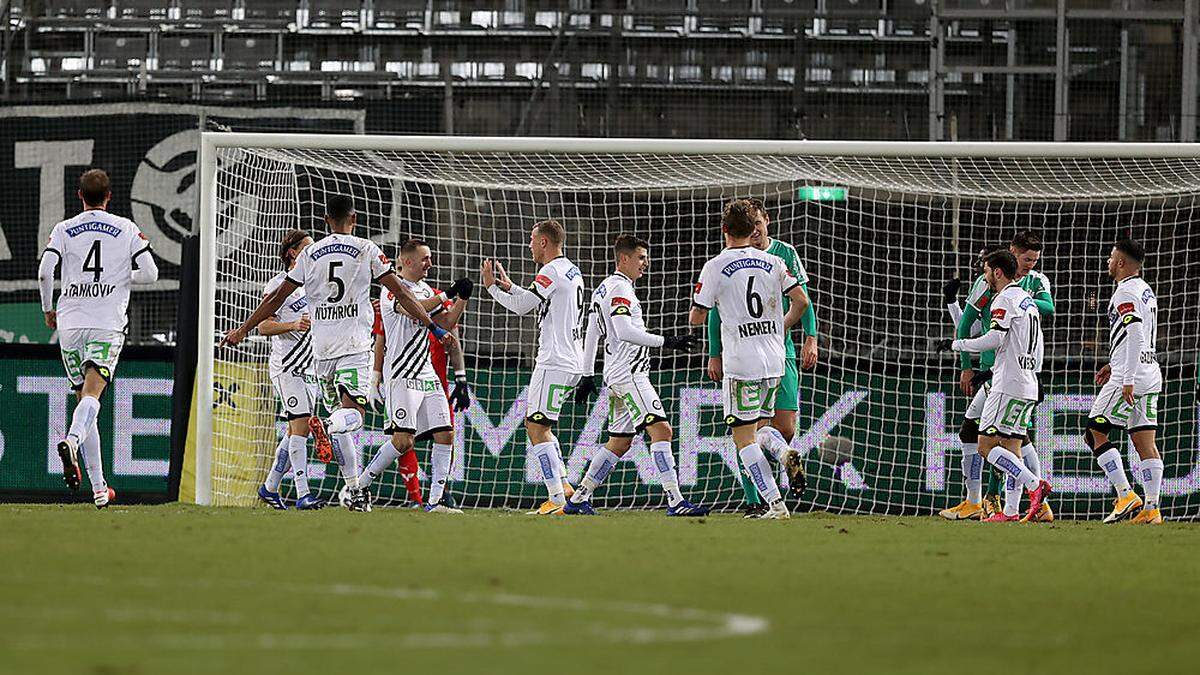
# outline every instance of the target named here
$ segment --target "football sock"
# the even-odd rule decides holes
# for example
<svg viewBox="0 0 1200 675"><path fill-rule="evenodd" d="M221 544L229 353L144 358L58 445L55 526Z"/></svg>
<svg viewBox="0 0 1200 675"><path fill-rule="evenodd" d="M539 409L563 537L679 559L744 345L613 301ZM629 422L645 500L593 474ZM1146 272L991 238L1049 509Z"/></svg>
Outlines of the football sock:
<svg viewBox="0 0 1200 675"><path fill-rule="evenodd" d="M1152 458L1141 461L1139 468L1142 474L1142 481L1145 493L1145 508L1154 509L1159 507L1159 502L1161 483L1164 471L1164 464L1160 458Z"/></svg>
<svg viewBox="0 0 1200 675"><path fill-rule="evenodd" d="M448 477L453 451L452 445L434 443L432 447L431 460L432 465L429 500L431 504L437 504L441 502Z"/></svg>
<svg viewBox="0 0 1200 675"><path fill-rule="evenodd" d="M304 497L310 493L307 475L307 437L298 435L288 435L288 453L292 469L294 486L295 486L297 498Z"/></svg>
<svg viewBox="0 0 1200 675"><path fill-rule="evenodd" d="M264 484L268 491L275 493L279 492L281 482L284 475L289 469L289 442L290 436L286 434L281 439L276 449L274 461L269 471Z"/></svg>
<svg viewBox="0 0 1200 675"><path fill-rule="evenodd" d="M1016 457L1013 453L1002 447L996 446L990 452L987 458L989 462L1014 478L1022 486L1031 491L1035 490L1039 484L1039 478L1031 472L1020 459Z"/></svg>
<svg viewBox="0 0 1200 675"><path fill-rule="evenodd" d="M767 459L757 443L753 443L739 449L739 455L746 470L750 475L760 495L770 504L780 500L780 492Z"/></svg>
<svg viewBox="0 0 1200 675"><path fill-rule="evenodd" d="M96 421L100 408L100 404L97 398L90 396L85 396L80 399L73 412L72 419L68 434L74 438L78 444L82 444L83 439L90 433L90 428Z"/></svg>
<svg viewBox="0 0 1200 675"><path fill-rule="evenodd" d="M555 469L557 475L561 483L567 484L567 473L563 455L561 445L556 437L552 440L554 448L553 456Z"/></svg>
<svg viewBox="0 0 1200 675"><path fill-rule="evenodd" d="M356 409L350 408L341 408L329 416L326 431L330 436L353 432L362 428L363 422L362 416Z"/></svg>
<svg viewBox="0 0 1200 675"><path fill-rule="evenodd" d="M1003 506L1003 513L1007 516L1016 516L1019 512L1021 499L1023 492L1023 487L1011 475L1006 477L1005 486L1005 498Z"/></svg>
<svg viewBox="0 0 1200 675"><path fill-rule="evenodd" d="M649 444L651 455L662 485L668 496L668 504L673 507L683 501L679 486L675 463L670 441L660 441Z"/></svg>
<svg viewBox="0 0 1200 675"><path fill-rule="evenodd" d="M101 453L101 443L97 424L93 421L88 435L83 441L81 454L86 472L94 492L104 491L107 487L102 466Z"/></svg>
<svg viewBox="0 0 1200 675"><path fill-rule="evenodd" d="M781 454L790 447L779 430L769 425L763 427L756 432L756 440L759 446L765 451L778 460L781 460Z"/></svg>
<svg viewBox="0 0 1200 675"><path fill-rule="evenodd" d="M1130 485L1122 464L1122 458L1120 450L1115 447L1110 448L1096 457L1096 461L1116 490L1118 496L1123 497L1131 490Z"/></svg>
<svg viewBox="0 0 1200 675"><path fill-rule="evenodd" d="M601 447L593 457L585 474L571 499L572 503L581 503L589 500L596 489L605 479L616 465L620 458L605 447Z"/></svg>
<svg viewBox="0 0 1200 675"><path fill-rule="evenodd" d="M377 477L383 474L400 455L400 453L390 439L381 444L366 468L359 477L358 482L359 486L363 488L369 487Z"/></svg>
<svg viewBox="0 0 1200 675"><path fill-rule="evenodd" d="M966 501L979 505L982 499L982 480L983 458L978 454L978 443L963 443L963 452L961 458L961 467L967 491Z"/></svg>
<svg viewBox="0 0 1200 675"><path fill-rule="evenodd" d="M419 467L415 450L411 449L399 457L399 472L404 481L409 501L419 504L423 504L423 499L419 475Z"/></svg>
<svg viewBox="0 0 1200 675"><path fill-rule="evenodd" d="M762 502L750 478L745 472L739 471L738 473L744 495L745 503L752 505L756 505Z"/></svg>
<svg viewBox="0 0 1200 675"><path fill-rule="evenodd" d="M1031 443L1027 443L1021 447L1021 460L1032 473L1040 477L1043 475L1040 464L1040 457L1035 446Z"/></svg>
<svg viewBox="0 0 1200 675"><path fill-rule="evenodd" d="M557 505L565 505L565 492L555 464L556 446L555 442L545 442L532 446L531 452L547 489L550 501Z"/></svg>
<svg viewBox="0 0 1200 675"><path fill-rule="evenodd" d="M358 448L353 434L347 433L330 434L335 459L339 465L341 473L346 485L352 490L359 489L359 471L360 461Z"/></svg>

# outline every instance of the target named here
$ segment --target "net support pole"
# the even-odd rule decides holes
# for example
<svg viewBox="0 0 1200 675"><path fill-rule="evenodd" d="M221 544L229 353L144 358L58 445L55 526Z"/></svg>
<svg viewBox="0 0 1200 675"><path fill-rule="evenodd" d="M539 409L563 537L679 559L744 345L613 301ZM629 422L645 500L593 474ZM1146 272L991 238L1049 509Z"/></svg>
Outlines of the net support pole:
<svg viewBox="0 0 1200 675"><path fill-rule="evenodd" d="M1198 57L1198 19L1198 5L1200 0L1185 0L1182 35L1181 102L1181 124L1179 140L1183 142L1194 142L1196 137L1197 115L1197 97Z"/></svg>
<svg viewBox="0 0 1200 675"><path fill-rule="evenodd" d="M196 504L209 505L212 500L213 392L214 364L213 340L214 336L216 275L216 218L217 188L216 184L217 148L212 135L202 132L200 154L200 191L199 242L200 248L198 337L197 342L196 394L195 495Z"/></svg>

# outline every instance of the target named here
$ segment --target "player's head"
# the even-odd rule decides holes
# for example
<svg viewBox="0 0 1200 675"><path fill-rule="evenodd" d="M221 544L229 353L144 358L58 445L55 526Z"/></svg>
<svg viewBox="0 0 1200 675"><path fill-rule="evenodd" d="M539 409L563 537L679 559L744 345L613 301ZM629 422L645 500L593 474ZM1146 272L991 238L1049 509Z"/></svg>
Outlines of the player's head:
<svg viewBox="0 0 1200 675"><path fill-rule="evenodd" d="M616 264L618 271L635 281L641 277L647 270L649 265L648 242L641 238L628 234L621 234L614 240L614 248L616 259Z"/></svg>
<svg viewBox="0 0 1200 675"><path fill-rule="evenodd" d="M988 254L983 261L985 278L992 289L998 292L1017 277L1018 264L1015 256L1009 250L997 250Z"/></svg>
<svg viewBox="0 0 1200 675"><path fill-rule="evenodd" d="M749 199L734 199L725 205L722 215L722 232L731 240L744 243L751 238L755 230L755 208Z"/></svg>
<svg viewBox="0 0 1200 675"><path fill-rule="evenodd" d="M1146 257L1146 253L1144 247L1130 238L1124 238L1116 242L1111 251L1107 262L1109 275L1118 280L1140 273Z"/></svg>
<svg viewBox="0 0 1200 675"><path fill-rule="evenodd" d="M87 170L80 176L78 195L86 209L91 208L106 208L111 196L111 185L109 175L102 169L95 168Z"/></svg>
<svg viewBox="0 0 1200 675"><path fill-rule="evenodd" d="M332 231L343 234L351 232L356 222L356 214L351 196L336 194L330 196L326 202L325 221Z"/></svg>
<svg viewBox="0 0 1200 675"><path fill-rule="evenodd" d="M286 270L293 269L297 258L302 251L313 242L308 233L299 229L291 229L285 233L280 243L279 256Z"/></svg>
<svg viewBox="0 0 1200 675"><path fill-rule="evenodd" d="M539 264L544 264L561 255L565 239L565 230L559 222L553 219L548 219L536 223L531 230L529 247L532 253L534 261Z"/></svg>
<svg viewBox="0 0 1200 675"><path fill-rule="evenodd" d="M1016 258L1018 262L1017 278L1022 277L1032 271L1039 261L1043 244L1041 237L1036 232L1027 229L1018 232L1013 238L1008 249Z"/></svg>
<svg viewBox="0 0 1200 675"><path fill-rule="evenodd" d="M424 279L432 265L431 249L425 242L419 239L414 238L406 241L401 245L399 258L401 266L401 273L403 277L412 281L418 281Z"/></svg>
<svg viewBox="0 0 1200 675"><path fill-rule="evenodd" d="M754 231L751 237L751 244L761 250L766 250L770 242L769 231L770 217L762 201L756 198L747 199L752 208L754 225Z"/></svg>

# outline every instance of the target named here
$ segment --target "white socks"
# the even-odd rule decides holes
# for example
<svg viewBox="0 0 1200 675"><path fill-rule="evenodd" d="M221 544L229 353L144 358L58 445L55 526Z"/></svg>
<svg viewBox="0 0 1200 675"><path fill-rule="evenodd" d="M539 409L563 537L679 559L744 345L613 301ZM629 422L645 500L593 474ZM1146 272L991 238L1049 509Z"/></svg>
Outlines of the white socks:
<svg viewBox="0 0 1200 675"><path fill-rule="evenodd" d="M1142 481L1145 493L1145 508L1149 509L1158 508L1161 485L1164 469L1163 461L1159 458L1141 460L1139 468L1142 475Z"/></svg>
<svg viewBox="0 0 1200 675"><path fill-rule="evenodd" d="M1008 450L1000 446L996 446L989 451L988 461L1005 472L1026 489L1032 491L1038 487L1040 479L1027 468L1023 462Z"/></svg>
<svg viewBox="0 0 1200 675"><path fill-rule="evenodd" d="M432 448L431 460L432 468L431 482L429 494L429 504L439 504L442 499L450 468L453 450L451 445L440 444L435 442Z"/></svg>
<svg viewBox="0 0 1200 675"><path fill-rule="evenodd" d="M363 419L360 413L356 409L350 408L341 408L329 416L326 431L330 435L355 432L363 427Z"/></svg>
<svg viewBox="0 0 1200 675"><path fill-rule="evenodd" d="M366 488L394 462L400 457L400 453L390 439L382 443L364 471L359 476L358 481L359 487Z"/></svg>
<svg viewBox="0 0 1200 675"><path fill-rule="evenodd" d="M566 479L567 473L563 456L561 446L557 438L553 438L554 450L555 469L561 483L566 483Z"/></svg>
<svg viewBox="0 0 1200 675"><path fill-rule="evenodd" d="M353 490L358 489L359 485L360 462L359 451L353 434L348 433L329 434L335 459L339 465L341 473L347 487Z"/></svg>
<svg viewBox="0 0 1200 675"><path fill-rule="evenodd" d="M100 404L97 398L90 396L85 396L80 399L73 412L69 433L80 445L90 432L91 427L95 424L100 408Z"/></svg>
<svg viewBox="0 0 1200 675"><path fill-rule="evenodd" d="M620 460L618 456L613 453L606 447L602 447L593 457L585 474L571 498L572 503L581 503L590 499L596 489L606 478Z"/></svg>
<svg viewBox="0 0 1200 675"><path fill-rule="evenodd" d="M275 493L279 492L282 479L284 475L289 469L290 459L289 455L290 435L285 434L280 440L275 452L275 457L264 484L268 491Z"/></svg>
<svg viewBox="0 0 1200 675"><path fill-rule="evenodd" d="M297 498L302 498L310 493L307 477L307 437L296 435L286 436L288 444L288 454L293 474L293 479Z"/></svg>
<svg viewBox="0 0 1200 675"><path fill-rule="evenodd" d="M1111 447L1096 458L1097 463L1104 472L1120 498L1124 496L1131 490L1130 485L1123 467L1121 453L1117 447Z"/></svg>
<svg viewBox="0 0 1200 675"><path fill-rule="evenodd" d="M978 443L963 443L963 451L960 461L967 492L966 500L978 505L982 499L982 478L983 458L978 454Z"/></svg>
<svg viewBox="0 0 1200 675"><path fill-rule="evenodd" d="M93 493L105 491L107 488L102 467L100 438L97 424L93 420L88 435L83 439L81 456L83 460L85 470L93 489Z"/></svg>
<svg viewBox="0 0 1200 675"><path fill-rule="evenodd" d="M779 430L769 425L759 429L756 433L756 441L759 446L778 460L782 461L782 453L790 447Z"/></svg>
<svg viewBox="0 0 1200 675"><path fill-rule="evenodd" d="M749 474L756 488L769 505L782 499L770 466L760 446L755 442L742 448L738 451L744 467Z"/></svg>
<svg viewBox="0 0 1200 675"><path fill-rule="evenodd" d="M1006 516L1014 516L1019 513L1023 487L1011 475L1006 478L1005 487L1005 498L1003 511ZM1021 448L1021 460L1031 473L1037 476L1041 476L1040 465L1040 459L1037 454L1036 448L1030 443Z"/></svg>
<svg viewBox="0 0 1200 675"><path fill-rule="evenodd" d="M1032 473L1040 478L1043 476L1040 464L1040 457L1035 446L1031 442L1021 447L1021 460Z"/></svg>
<svg viewBox="0 0 1200 675"><path fill-rule="evenodd" d="M650 444L650 453L664 489L667 493L669 506L675 506L684 500L679 487L676 469L670 441L659 441Z"/></svg>
<svg viewBox="0 0 1200 675"><path fill-rule="evenodd" d="M550 441L532 446L531 453L549 494L549 500L556 505L565 505L565 491L556 465L557 448L556 442ZM559 458L557 462L562 462Z"/></svg>

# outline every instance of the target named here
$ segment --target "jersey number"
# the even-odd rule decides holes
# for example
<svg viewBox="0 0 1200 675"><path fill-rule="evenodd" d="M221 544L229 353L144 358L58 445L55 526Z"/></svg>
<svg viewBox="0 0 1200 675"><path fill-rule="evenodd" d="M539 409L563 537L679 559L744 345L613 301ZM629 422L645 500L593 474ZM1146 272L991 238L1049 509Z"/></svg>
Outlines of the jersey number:
<svg viewBox="0 0 1200 675"><path fill-rule="evenodd" d="M97 283L100 282L103 269L101 259L101 242L98 240L93 242L82 266L82 271L87 272L92 272L94 276L93 281Z"/></svg>
<svg viewBox="0 0 1200 675"><path fill-rule="evenodd" d="M763 314L764 307L761 295L755 292L753 288L755 279L755 276L750 276L747 285L746 294L747 310L752 318L760 318Z"/></svg>
<svg viewBox="0 0 1200 675"><path fill-rule="evenodd" d="M577 300L578 312L576 336L575 339L582 339L586 326L586 320L588 308L585 291L582 285L577 287Z"/></svg>
<svg viewBox="0 0 1200 675"><path fill-rule="evenodd" d="M336 275L337 269L345 262L339 260L329 261L328 274L328 280L336 286L336 292L334 296L329 298L327 302L334 303L341 301L345 294L345 283Z"/></svg>
<svg viewBox="0 0 1200 675"><path fill-rule="evenodd" d="M1040 335L1040 316L1033 312L1030 316L1029 339L1027 354L1033 355L1038 344L1038 339Z"/></svg>

